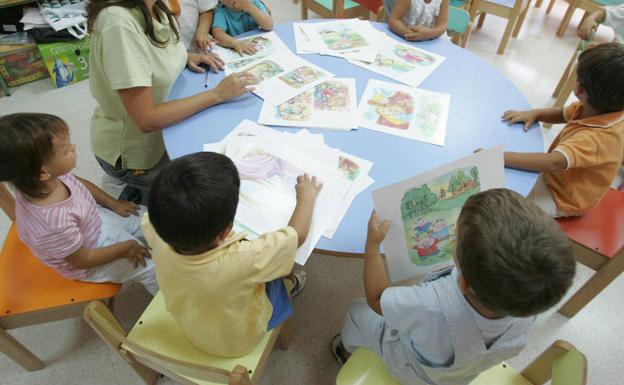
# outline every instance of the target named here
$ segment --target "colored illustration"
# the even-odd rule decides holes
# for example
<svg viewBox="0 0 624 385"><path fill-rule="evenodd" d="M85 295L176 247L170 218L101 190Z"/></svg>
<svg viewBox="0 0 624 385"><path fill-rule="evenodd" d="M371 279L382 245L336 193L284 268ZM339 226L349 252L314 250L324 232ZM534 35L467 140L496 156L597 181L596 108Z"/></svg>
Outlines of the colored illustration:
<svg viewBox="0 0 624 385"><path fill-rule="evenodd" d="M481 191L478 167L464 167L438 177L425 184L411 189L405 193L401 201L401 214L405 238L408 249L408 254L412 263L419 266L428 266L451 260L455 252L456 222L465 201L472 195Z"/></svg>
<svg viewBox="0 0 624 385"><path fill-rule="evenodd" d="M441 101L434 98L429 99L425 98L421 98L415 114L415 122L414 124L425 138L432 138L436 133L440 125L440 120L445 110Z"/></svg>
<svg viewBox="0 0 624 385"><path fill-rule="evenodd" d="M307 91L276 107L275 118L291 121L305 121L309 119L312 113L312 103L313 91Z"/></svg>
<svg viewBox="0 0 624 385"><path fill-rule="evenodd" d="M65 58L65 61L64 61L55 57L53 67L54 80L58 89L72 83L74 80L76 75L77 69L75 68L73 63Z"/></svg>
<svg viewBox="0 0 624 385"><path fill-rule="evenodd" d="M395 71L403 73L411 71L416 67L413 65L405 62L398 59L394 59L382 54L377 54L374 61L375 65L382 67L387 67Z"/></svg>
<svg viewBox="0 0 624 385"><path fill-rule="evenodd" d="M379 87L374 89L371 96L367 102L367 108L363 116L369 121L382 126L406 130L410 127L410 122L412 121L414 109L414 101L412 96L405 92L390 90Z"/></svg>
<svg viewBox="0 0 624 385"><path fill-rule="evenodd" d="M279 65L274 62L270 60L265 60L254 65L250 67L245 71L254 75L258 80L262 81L273 77L285 71Z"/></svg>
<svg viewBox="0 0 624 385"><path fill-rule="evenodd" d="M406 63L415 64L423 66L427 66L435 63L436 59L435 57L415 48L409 48L403 45L395 45L393 48L393 54L405 61Z"/></svg>
<svg viewBox="0 0 624 385"><path fill-rule="evenodd" d="M350 49L364 47L370 44L358 33L347 27L338 26L334 29L323 29L318 32L320 36L329 49L337 51L342 51Z"/></svg>
<svg viewBox="0 0 624 385"><path fill-rule="evenodd" d="M230 62L227 65L228 69L235 71L246 66L250 64L258 61L262 59L262 57L250 57L252 58L248 58Z"/></svg>
<svg viewBox="0 0 624 385"><path fill-rule="evenodd" d="M257 50L255 55L272 50L273 44L271 40L263 36L257 36L250 38L246 39L242 39L241 42L250 44L254 48Z"/></svg>
<svg viewBox="0 0 624 385"><path fill-rule="evenodd" d="M307 66L301 66L284 74L278 77L283 81L291 87L296 89L300 88L321 78L324 74L317 70Z"/></svg>
<svg viewBox="0 0 624 385"><path fill-rule="evenodd" d="M332 81L334 80L324 82L316 86L314 90L314 107L316 110L337 111L345 111L349 109L349 87L345 84L338 81Z"/></svg>
<svg viewBox="0 0 624 385"><path fill-rule="evenodd" d="M361 172L361 169L359 165L353 161L343 156L339 156L338 168L344 177L351 181L353 181L358 177Z"/></svg>

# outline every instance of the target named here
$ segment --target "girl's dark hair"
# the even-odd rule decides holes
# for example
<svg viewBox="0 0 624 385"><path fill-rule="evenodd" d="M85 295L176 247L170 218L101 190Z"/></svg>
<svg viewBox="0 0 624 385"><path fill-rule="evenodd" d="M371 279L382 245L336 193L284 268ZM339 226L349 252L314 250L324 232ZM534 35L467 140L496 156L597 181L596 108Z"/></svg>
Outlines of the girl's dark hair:
<svg viewBox="0 0 624 385"><path fill-rule="evenodd" d="M100 12L106 8L112 6L117 6L131 9L135 8L140 10L146 22L146 28L145 32L152 44L159 47L164 47L169 43L170 39L163 41L158 40L155 34L152 17L148 9L143 0L90 0L87 5L88 25L88 31L93 33L94 24ZM162 21L163 14L168 21L169 25L175 36L175 42L179 41L179 33L176 20L173 16L169 7L163 0L156 0L152 8L153 13L157 16L158 21Z"/></svg>
<svg viewBox="0 0 624 385"><path fill-rule="evenodd" d="M67 135L69 130L65 122L57 116L39 113L17 113L0 117L0 181L7 181L11 183L21 192L31 197L42 198L48 195L42 191L43 184L40 179L42 167L47 163L51 161L54 155L53 142L53 137Z"/></svg>

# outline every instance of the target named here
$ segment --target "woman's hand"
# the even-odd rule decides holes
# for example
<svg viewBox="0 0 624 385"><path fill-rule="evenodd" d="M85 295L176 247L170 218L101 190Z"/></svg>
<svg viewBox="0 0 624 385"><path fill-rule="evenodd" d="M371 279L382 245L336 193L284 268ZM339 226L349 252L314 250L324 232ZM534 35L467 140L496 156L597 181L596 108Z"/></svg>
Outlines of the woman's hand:
<svg viewBox="0 0 624 385"><path fill-rule="evenodd" d="M251 92L256 88L248 86L254 85L259 83L258 79L251 73L239 72L226 77L214 88L214 90L220 103L239 96L247 92Z"/></svg>
<svg viewBox="0 0 624 385"><path fill-rule="evenodd" d="M212 71L216 73L224 68L224 63L222 59L217 55L213 53L201 54L189 52L187 59L187 64L188 68L195 72L202 73L206 71L201 65L209 67Z"/></svg>

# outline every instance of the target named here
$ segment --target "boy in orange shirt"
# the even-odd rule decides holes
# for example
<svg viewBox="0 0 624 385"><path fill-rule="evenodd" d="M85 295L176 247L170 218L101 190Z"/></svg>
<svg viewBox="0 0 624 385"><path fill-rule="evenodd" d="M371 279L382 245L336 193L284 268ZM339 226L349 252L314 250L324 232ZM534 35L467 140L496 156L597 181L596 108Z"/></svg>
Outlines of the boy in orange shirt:
<svg viewBox="0 0 624 385"><path fill-rule="evenodd" d="M536 203L550 215L556 217L581 215L598 204L614 179L622 162L623 152L624 118L624 45L616 43L609 43L596 46L586 50L579 56L576 85L574 91L579 101L564 108L549 108L526 111L506 111L501 119L510 123L523 123L526 131L536 120L548 123L567 123L554 140L547 153L526 153L504 152L505 165L508 167L540 172L539 178L528 197Z"/></svg>

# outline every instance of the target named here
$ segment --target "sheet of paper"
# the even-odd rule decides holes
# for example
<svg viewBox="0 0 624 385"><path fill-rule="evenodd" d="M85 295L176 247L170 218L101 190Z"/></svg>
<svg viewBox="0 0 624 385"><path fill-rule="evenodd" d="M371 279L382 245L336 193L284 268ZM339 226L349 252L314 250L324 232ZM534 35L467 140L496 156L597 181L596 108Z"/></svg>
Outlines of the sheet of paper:
<svg viewBox="0 0 624 385"><path fill-rule="evenodd" d="M305 23L293 23L293 31L295 40L296 50L296 54L311 54L316 53L312 44L309 38L306 34L301 26L301 25Z"/></svg>
<svg viewBox="0 0 624 385"><path fill-rule="evenodd" d="M438 93L387 82L371 79L368 84L358 107L359 126L370 129L402 137L442 146L444 146L450 100L450 95Z"/></svg>
<svg viewBox="0 0 624 385"><path fill-rule="evenodd" d="M355 19L340 20L316 23L308 23L299 25L309 39L313 51L321 53L330 53L356 51L380 45L383 41L384 34L375 28L367 21L363 21Z"/></svg>
<svg viewBox="0 0 624 385"><path fill-rule="evenodd" d="M391 281L396 282L420 276L453 264L457 229L456 222L464 203L471 195L493 188L504 187L504 173L503 146L499 145L455 161L425 173L379 189L372 192L375 209L380 220L390 220L392 224L383 243Z"/></svg>
<svg viewBox="0 0 624 385"><path fill-rule="evenodd" d="M259 123L270 125L300 127L311 127L348 130L357 128L358 124L357 117L356 84L354 79L338 78L333 78L316 85L311 89L277 106L265 101L263 105L258 119Z"/></svg>
<svg viewBox="0 0 624 385"><path fill-rule="evenodd" d="M263 58L274 53L290 52L288 48L275 32L272 31L243 38L238 40L249 43L258 51L253 55L245 54L241 55L232 49L219 46L212 47L212 52L217 54L225 61L225 74L228 75L234 72L240 71L241 69L259 61Z"/></svg>
<svg viewBox="0 0 624 385"><path fill-rule="evenodd" d="M416 87L432 73L446 59L439 55L417 48L413 45L402 43L396 40L386 36L385 42L377 51L374 62L368 63L356 60L349 60L351 63L401 82L411 86Z"/></svg>

